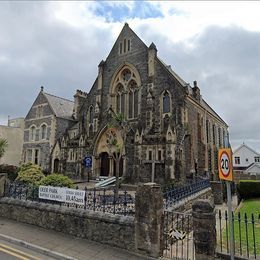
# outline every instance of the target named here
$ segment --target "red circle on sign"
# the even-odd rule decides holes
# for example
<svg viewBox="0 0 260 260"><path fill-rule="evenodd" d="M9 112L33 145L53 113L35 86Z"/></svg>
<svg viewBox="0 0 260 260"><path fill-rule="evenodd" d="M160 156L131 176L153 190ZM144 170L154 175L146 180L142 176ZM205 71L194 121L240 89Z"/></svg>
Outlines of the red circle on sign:
<svg viewBox="0 0 260 260"><path fill-rule="evenodd" d="M222 160L224 160L224 167L225 165L225 160L228 159L228 171L226 172L224 172L222 167L221 166L221 165L220 166L221 174L226 178L229 176L230 172L230 159L227 152L225 151L223 151L220 156L220 164L222 163ZM223 157L227 159L221 159L223 158Z"/></svg>

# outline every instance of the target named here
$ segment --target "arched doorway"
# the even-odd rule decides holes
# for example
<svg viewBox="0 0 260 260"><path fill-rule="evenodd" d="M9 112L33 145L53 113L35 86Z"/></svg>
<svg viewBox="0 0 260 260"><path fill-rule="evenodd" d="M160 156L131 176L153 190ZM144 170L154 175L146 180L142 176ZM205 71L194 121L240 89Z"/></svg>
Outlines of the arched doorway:
<svg viewBox="0 0 260 260"><path fill-rule="evenodd" d="M103 176L109 176L110 163L110 159L108 153L106 152L102 152L100 155L100 161L101 159L100 166L100 175Z"/></svg>
<svg viewBox="0 0 260 260"><path fill-rule="evenodd" d="M57 173L59 172L59 159L56 158L54 161L54 172Z"/></svg>

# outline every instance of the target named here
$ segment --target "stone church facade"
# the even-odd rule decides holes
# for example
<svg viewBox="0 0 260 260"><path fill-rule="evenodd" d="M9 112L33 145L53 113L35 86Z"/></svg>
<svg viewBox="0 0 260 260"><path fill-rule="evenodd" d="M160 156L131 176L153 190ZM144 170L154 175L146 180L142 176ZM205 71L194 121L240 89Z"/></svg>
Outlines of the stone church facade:
<svg viewBox="0 0 260 260"><path fill-rule="evenodd" d="M101 61L98 67L98 75L88 94L78 90L74 98L74 118L76 122L71 126L67 128L62 137L57 139L51 154L51 167L54 172L54 160L58 161L58 170L75 178L83 177L87 173L82 161L86 155L92 156L92 165L91 174L93 178L100 176L113 176L115 172L115 165L106 141L109 129L108 124L113 115L119 113L123 114L128 126L123 154L120 164L120 175L124 176L126 181L131 183L148 182L154 178L155 182L164 183L171 181L184 181L188 178L193 178L198 175L207 175L212 179L216 179L217 163L217 148L224 146L224 139L228 134L227 125L220 117L202 98L197 82L191 86L182 79L157 56L157 50L153 42L148 48L129 26L125 24L113 47L105 61ZM122 143L123 139L118 131L118 140Z"/></svg>

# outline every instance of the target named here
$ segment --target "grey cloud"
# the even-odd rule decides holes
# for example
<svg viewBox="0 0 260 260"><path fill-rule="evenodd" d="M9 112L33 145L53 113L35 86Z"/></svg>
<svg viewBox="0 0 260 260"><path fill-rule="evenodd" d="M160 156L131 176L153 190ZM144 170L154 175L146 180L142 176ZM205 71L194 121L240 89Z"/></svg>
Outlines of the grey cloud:
<svg viewBox="0 0 260 260"><path fill-rule="evenodd" d="M0 14L0 76L1 80L0 89L0 122L7 118L7 114L13 117L25 116L39 91L42 84L45 88L45 91L60 96L67 98L72 99L76 89L89 90L93 83L97 74L97 65L107 54L113 40L110 32L95 27L79 29L68 25L56 19L50 15L52 6L50 2L40 2L36 4L31 3L1 3Z"/></svg>

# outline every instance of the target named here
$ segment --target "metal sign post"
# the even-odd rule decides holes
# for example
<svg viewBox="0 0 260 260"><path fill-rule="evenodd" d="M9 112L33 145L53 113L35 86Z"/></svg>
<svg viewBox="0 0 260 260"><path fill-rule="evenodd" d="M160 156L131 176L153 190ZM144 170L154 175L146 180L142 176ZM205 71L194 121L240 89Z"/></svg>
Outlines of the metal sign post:
<svg viewBox="0 0 260 260"><path fill-rule="evenodd" d="M231 183L233 179L232 164L232 156L231 149L229 148L225 148L223 149L219 149L218 156L219 176L219 178L226 181L227 193L228 214L229 230L229 238L230 238L229 242L229 246L230 250L231 260L234 260L234 233L232 219L232 205L231 200L232 202L231 193L231 188L230 183Z"/></svg>
<svg viewBox="0 0 260 260"><path fill-rule="evenodd" d="M88 179L87 181L89 182L90 178L90 170L92 166L92 156L86 156L84 159L84 164L87 169L87 173Z"/></svg>
<svg viewBox="0 0 260 260"><path fill-rule="evenodd" d="M230 246L230 250L231 260L234 260L234 233L232 219L232 203L231 190L231 186L229 181L226 181L227 192L227 196L228 212L229 228Z"/></svg>

